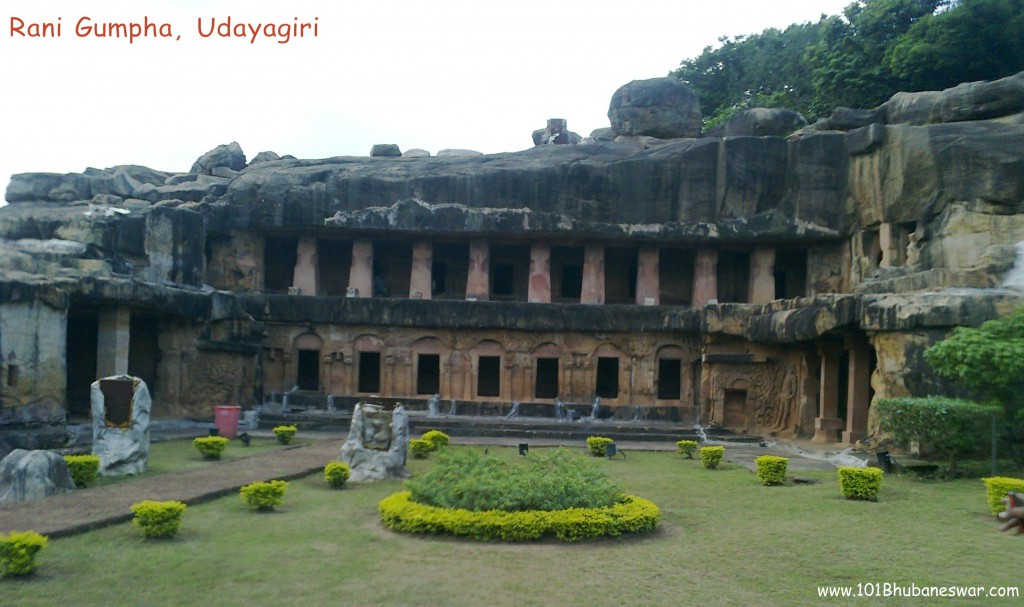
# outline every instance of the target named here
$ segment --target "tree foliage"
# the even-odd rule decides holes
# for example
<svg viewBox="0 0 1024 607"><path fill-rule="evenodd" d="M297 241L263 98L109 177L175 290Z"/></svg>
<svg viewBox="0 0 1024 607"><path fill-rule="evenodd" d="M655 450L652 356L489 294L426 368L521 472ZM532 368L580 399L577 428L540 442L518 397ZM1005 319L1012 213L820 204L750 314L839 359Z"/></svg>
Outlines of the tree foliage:
<svg viewBox="0 0 1024 607"><path fill-rule="evenodd" d="M986 431L990 424L992 415L1001 413L998 407L942 397L881 399L874 405L880 416L880 426L883 431L890 432L898 442L915 441L929 445L947 459L950 474L955 474L957 459L976 450L979 444L983 444Z"/></svg>
<svg viewBox="0 0 1024 607"><path fill-rule="evenodd" d="M1000 78L1024 70L1024 0L862 0L850 3L839 16L822 16L818 22L791 25L784 30L767 29L758 34L720 38L718 47L706 47L698 57L684 60L672 74L688 83L700 97L706 125L719 122L739 110L755 107L789 107L812 119L830 113L835 107L874 108L898 91L940 90L962 82Z"/></svg>
<svg viewBox="0 0 1024 607"><path fill-rule="evenodd" d="M924 352L924 357L939 375L980 391L985 397L1000 402L1011 415L1018 409L1024 393L1024 307L1020 307L1011 317L986 321L979 328L959 327L946 339L935 344Z"/></svg>

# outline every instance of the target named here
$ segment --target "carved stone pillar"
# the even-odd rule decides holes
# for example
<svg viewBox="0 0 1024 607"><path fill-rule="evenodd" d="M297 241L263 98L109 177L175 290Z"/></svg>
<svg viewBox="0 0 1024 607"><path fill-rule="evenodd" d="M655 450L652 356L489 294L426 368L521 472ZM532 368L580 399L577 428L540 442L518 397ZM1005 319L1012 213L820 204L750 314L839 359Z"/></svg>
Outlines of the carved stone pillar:
<svg viewBox="0 0 1024 607"><path fill-rule="evenodd" d="M99 315L97 358L96 375L100 378L117 375L126 375L128 371L129 348L130 338L130 320L131 314L129 308L121 306L115 308L102 310Z"/></svg>
<svg viewBox="0 0 1024 607"><path fill-rule="evenodd" d="M814 422L815 432L812 440L816 442L833 443L838 442L838 431L842 429L844 423L838 417L839 381L839 367L842 348L839 344L820 343L818 349L821 367L819 407L819 413Z"/></svg>
<svg viewBox="0 0 1024 607"><path fill-rule="evenodd" d="M533 303L551 303L550 252L550 244L543 242L535 242L531 244L528 292L528 302Z"/></svg>
<svg viewBox="0 0 1024 607"><path fill-rule="evenodd" d="M292 285L301 295L314 296L318 295L318 278L317 239L313 236L301 236L298 242L297 249L296 264L294 268Z"/></svg>
<svg viewBox="0 0 1024 607"><path fill-rule="evenodd" d="M432 241L414 241L412 252L412 264L409 295L409 299L432 299Z"/></svg>
<svg viewBox="0 0 1024 607"><path fill-rule="evenodd" d="M604 254L605 250L603 246L594 244L586 244L584 252L584 261L582 277L581 303L591 305L603 305L605 301L605 265Z"/></svg>
<svg viewBox="0 0 1024 607"><path fill-rule="evenodd" d="M466 290L466 299L474 299L486 302L489 298L489 244L483 240L474 240L470 242L469 255L469 263Z"/></svg>
<svg viewBox="0 0 1024 607"><path fill-rule="evenodd" d="M703 307L713 300L717 300L717 250L698 250L695 262L692 303L693 307Z"/></svg>
<svg viewBox="0 0 1024 607"><path fill-rule="evenodd" d="M847 404L847 420L846 428L843 434L843 442L852 444L864 437L867 429L867 418L870 401L870 347L849 338L846 343L849 350L849 374Z"/></svg>
<svg viewBox="0 0 1024 607"><path fill-rule="evenodd" d="M353 241L352 259L350 272L349 289L350 296L367 297L372 297L373 269L373 243L369 239L359 238Z"/></svg>
<svg viewBox="0 0 1024 607"><path fill-rule="evenodd" d="M755 304L762 304L771 302L776 299L774 270L775 258L775 249L768 247L756 247L750 257L749 292L749 302Z"/></svg>
<svg viewBox="0 0 1024 607"><path fill-rule="evenodd" d="M636 294L636 305L659 305L659 249L655 247L644 247L639 250L638 259Z"/></svg>

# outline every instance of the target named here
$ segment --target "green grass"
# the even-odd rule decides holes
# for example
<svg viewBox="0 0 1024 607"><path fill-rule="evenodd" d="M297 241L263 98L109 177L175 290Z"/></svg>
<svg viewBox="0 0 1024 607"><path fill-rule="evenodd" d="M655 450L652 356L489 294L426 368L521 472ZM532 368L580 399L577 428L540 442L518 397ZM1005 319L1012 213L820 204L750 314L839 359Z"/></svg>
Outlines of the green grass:
<svg viewBox="0 0 1024 607"><path fill-rule="evenodd" d="M987 512L984 486L978 479L927 483L908 477L885 476L878 503L847 501L840 496L836 472L790 472L821 481L814 485L761 486L753 473L726 460L714 471L674 453L631 452L626 460L595 460L627 492L651 499L663 509L661 527L652 534L568 544L553 541L527 544L494 544L392 533L379 523L375 504L402 483L351 484L341 491L330 489L320 474L290 483L284 505L269 514L252 513L237 495L188 508L179 536L168 541L145 541L130 523L53 541L39 556L39 572L28 580L0 580L0 603L25 607L64 605L72 592L75 605L328 605L536 606L540 605L717 606L740 605L1012 605L1020 599L822 599L815 592L818 585L852 585L870 582L927 585L1023 586L1024 539L998 532L999 523ZM437 459L409 460L414 471L423 471ZM515 459L516 450L491 448L491 452Z"/></svg>
<svg viewBox="0 0 1024 607"><path fill-rule="evenodd" d="M238 439L229 441L219 460L204 459L190 438L151 443L146 472L138 475L99 477L88 486L97 487L162 473L199 468L225 461L246 457L257 454L285 448L272 437L253 437L249 447L245 447ZM288 448L308 444L309 440L297 439Z"/></svg>

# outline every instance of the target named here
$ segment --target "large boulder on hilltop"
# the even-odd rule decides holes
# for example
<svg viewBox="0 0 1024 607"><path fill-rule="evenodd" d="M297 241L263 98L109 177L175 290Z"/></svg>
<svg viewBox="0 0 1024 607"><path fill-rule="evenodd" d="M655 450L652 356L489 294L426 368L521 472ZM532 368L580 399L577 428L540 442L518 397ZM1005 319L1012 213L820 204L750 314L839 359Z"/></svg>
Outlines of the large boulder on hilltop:
<svg viewBox="0 0 1024 607"><path fill-rule="evenodd" d="M374 144L371 149L370 156L373 157L390 157L394 158L401 157L402 153L398 145L394 144Z"/></svg>
<svg viewBox="0 0 1024 607"><path fill-rule="evenodd" d="M246 159L241 147L236 141L229 144L222 144L200 156L192 166L189 172L199 174L212 175L214 167L226 167L235 171L240 171L246 167Z"/></svg>
<svg viewBox="0 0 1024 607"><path fill-rule="evenodd" d="M760 136L771 136L784 137L808 125L807 120L799 113L790 109L776 108L754 108L739 112L706 132L704 136L717 137Z"/></svg>
<svg viewBox="0 0 1024 607"><path fill-rule="evenodd" d="M908 92L898 92L881 106L885 112L887 124L907 123L916 124L945 123L989 119L1024 112L1024 71L1012 76L993 81L967 82L942 91Z"/></svg>
<svg viewBox="0 0 1024 607"><path fill-rule="evenodd" d="M633 81L621 87L613 94L608 112L612 128L620 135L631 135L648 136L664 139L700 137L702 121L699 98L687 85L675 78L663 77L653 79Z"/></svg>

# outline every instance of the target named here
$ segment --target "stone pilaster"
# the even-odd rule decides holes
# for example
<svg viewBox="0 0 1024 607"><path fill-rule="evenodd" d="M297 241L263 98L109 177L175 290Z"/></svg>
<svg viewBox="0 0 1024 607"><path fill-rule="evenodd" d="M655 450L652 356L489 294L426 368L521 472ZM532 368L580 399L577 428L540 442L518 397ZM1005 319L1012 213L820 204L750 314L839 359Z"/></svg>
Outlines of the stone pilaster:
<svg viewBox="0 0 1024 607"><path fill-rule="evenodd" d="M638 257L636 299L637 305L659 305L659 250L655 247L644 247L639 250Z"/></svg>
<svg viewBox="0 0 1024 607"><path fill-rule="evenodd" d="M698 250L696 255L695 264L692 303L693 307L703 307L713 300L717 301L717 263L718 255L716 250Z"/></svg>
<svg viewBox="0 0 1024 607"><path fill-rule="evenodd" d="M473 299L486 302L489 298L489 246L485 240L471 240L469 251L469 264L466 291L466 299Z"/></svg>
<svg viewBox="0 0 1024 607"><path fill-rule="evenodd" d="M584 262L582 276L581 303L591 305L603 305L605 301L605 250L603 246L594 244L587 244L584 251Z"/></svg>
<svg viewBox="0 0 1024 607"><path fill-rule="evenodd" d="M372 297L373 271L373 243L369 239L359 238L353 241L352 258L348 288L350 296L367 297Z"/></svg>
<svg viewBox="0 0 1024 607"><path fill-rule="evenodd" d="M528 292L528 302L533 303L551 303L550 252L550 244L543 242L535 242L531 244Z"/></svg>
<svg viewBox="0 0 1024 607"><path fill-rule="evenodd" d="M409 297L411 299L432 299L432 241L414 241L412 252L412 262Z"/></svg>

